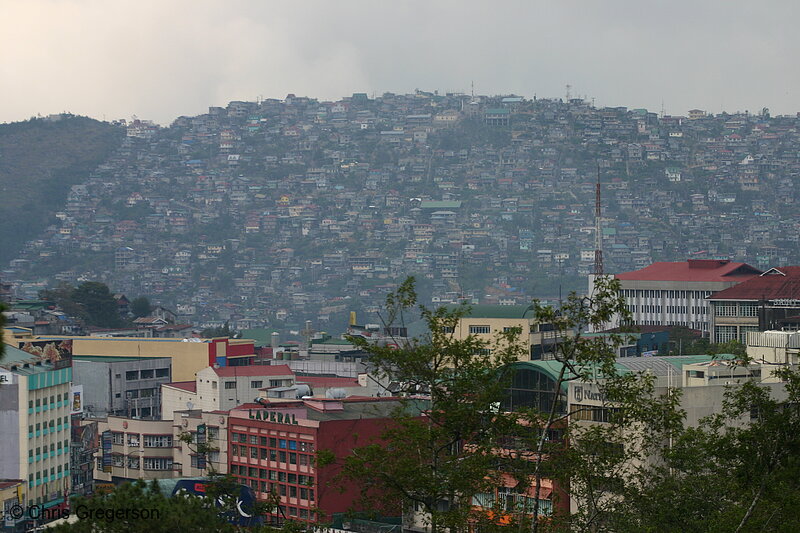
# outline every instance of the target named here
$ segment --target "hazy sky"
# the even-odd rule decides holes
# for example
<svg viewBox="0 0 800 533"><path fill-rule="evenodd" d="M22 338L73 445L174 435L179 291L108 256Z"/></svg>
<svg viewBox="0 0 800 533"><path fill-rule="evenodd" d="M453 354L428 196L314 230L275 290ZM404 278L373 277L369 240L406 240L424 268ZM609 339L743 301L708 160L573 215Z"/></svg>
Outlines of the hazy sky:
<svg viewBox="0 0 800 533"><path fill-rule="evenodd" d="M353 93L407 92L416 89L469 92L472 81L478 94L519 94L528 97L564 97L566 84L572 85L572 94L594 98L597 105L643 107L676 115L695 107L715 112L770 108L773 114L800 111L798 55L800 34L796 29L800 5L796 0L754 1L659 0L449 1L313 1L223 0L0 0L0 123L63 111L109 119L136 116L167 124L177 116L203 113L210 106L263 97L283 98L288 93L334 100Z"/></svg>

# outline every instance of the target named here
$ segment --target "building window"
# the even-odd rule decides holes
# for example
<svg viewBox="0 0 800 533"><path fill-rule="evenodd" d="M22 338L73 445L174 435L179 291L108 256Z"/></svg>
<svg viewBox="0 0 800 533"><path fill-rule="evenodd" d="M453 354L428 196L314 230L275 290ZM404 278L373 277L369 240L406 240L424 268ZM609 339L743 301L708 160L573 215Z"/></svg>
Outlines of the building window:
<svg viewBox="0 0 800 533"><path fill-rule="evenodd" d="M145 457L143 462L144 470L160 470L158 471L172 470L173 462L171 458L155 458Z"/></svg>
<svg viewBox="0 0 800 533"><path fill-rule="evenodd" d="M145 369L140 371L140 379L152 379L154 376L154 370L152 369Z"/></svg>
<svg viewBox="0 0 800 533"><path fill-rule="evenodd" d="M236 382L234 381L228 381L224 383L225 387L225 389L236 389Z"/></svg>
<svg viewBox="0 0 800 533"><path fill-rule="evenodd" d="M144 447L158 447L163 448L168 447L172 447L172 435L144 435L143 438Z"/></svg>
<svg viewBox="0 0 800 533"><path fill-rule="evenodd" d="M128 435L127 433L127 442L128 446L133 446L138 447L140 444L140 435L138 434L129 433Z"/></svg>
<svg viewBox="0 0 800 533"><path fill-rule="evenodd" d="M715 338L715 342L720 343L729 342L727 341L737 340L737 326L715 326L714 334Z"/></svg>
<svg viewBox="0 0 800 533"><path fill-rule="evenodd" d="M127 381L138 380L139 378L139 372L135 370L133 371L126 371L125 375Z"/></svg>
<svg viewBox="0 0 800 533"><path fill-rule="evenodd" d="M759 326L739 326L739 341L743 344L747 344L747 336L749 332L759 332Z"/></svg>
<svg viewBox="0 0 800 533"><path fill-rule="evenodd" d="M283 380L269 380L270 386L271 387L278 387L282 386L283 382Z"/></svg>
<svg viewBox="0 0 800 533"><path fill-rule="evenodd" d="M758 315L759 306L755 303L741 303L739 307L739 317L757 317Z"/></svg>
<svg viewBox="0 0 800 533"><path fill-rule="evenodd" d="M155 369L155 377L158 378L168 378L170 373L170 369L168 368L162 368L158 369Z"/></svg>
<svg viewBox="0 0 800 533"><path fill-rule="evenodd" d="M259 380L257 381L251 381L250 387L255 389L259 389L263 387L263 381Z"/></svg>
<svg viewBox="0 0 800 533"><path fill-rule="evenodd" d="M715 304L715 316L726 317L733 317L737 316L737 306L735 302L719 302Z"/></svg>
<svg viewBox="0 0 800 533"><path fill-rule="evenodd" d="M469 334L486 334L490 333L491 329L490 326L486 325L474 325L469 327Z"/></svg>

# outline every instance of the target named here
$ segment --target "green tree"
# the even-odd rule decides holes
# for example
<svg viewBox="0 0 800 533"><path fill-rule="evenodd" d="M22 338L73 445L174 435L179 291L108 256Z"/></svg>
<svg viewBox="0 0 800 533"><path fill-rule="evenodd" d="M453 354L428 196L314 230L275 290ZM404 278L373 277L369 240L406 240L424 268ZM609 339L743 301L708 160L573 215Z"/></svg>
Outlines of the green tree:
<svg viewBox="0 0 800 533"><path fill-rule="evenodd" d="M122 321L118 309L117 303L108 287L104 283L87 281L82 283L72 291L71 298L73 302L81 307L84 317L90 325L102 327L118 327L122 325Z"/></svg>
<svg viewBox="0 0 800 533"><path fill-rule="evenodd" d="M390 510L399 501L405 510L415 508L423 512L432 533L443 531L465 531L470 523L472 496L488 491L496 482L496 458L493 453L511 422L511 417L497 411L508 383L501 370L525 352L518 341L519 330L501 333L490 354L488 344L473 336L459 340L454 334L458 320L470 311L466 305L453 310L443 307L434 310L418 305L413 278L408 278L386 301L386 316L382 317L385 326L403 326L408 317L418 313L426 324L428 334L404 342L397 338L398 348L377 346L359 337L350 340L368 353L379 377L396 384L404 400L380 441L358 448L342 464L343 478L359 481L366 508Z"/></svg>
<svg viewBox="0 0 800 533"><path fill-rule="evenodd" d="M714 532L749 531L800 531L800 401L800 373L794 368L783 368L776 372L779 381L765 384L753 379L727 387L722 409L674 436L674 442L663 451L663 462L642 470L637 478L627 488L628 494L616 515L615 530L620 531L701 531Z"/></svg>
<svg viewBox="0 0 800 533"><path fill-rule="evenodd" d="M55 526L52 531L67 533L127 533L133 531L145 531L152 533L187 531L202 533L222 533L236 530L224 520L212 500L194 496L180 497L171 497L163 495L156 480L149 483L140 480L130 483L121 484L108 494L98 494L91 497L76 497L71 502L71 512L80 518L76 523Z"/></svg>
<svg viewBox="0 0 800 533"><path fill-rule="evenodd" d="M131 312L134 317L137 318L149 316L152 309L150 302L148 298L144 296L141 296L134 299L131 303Z"/></svg>

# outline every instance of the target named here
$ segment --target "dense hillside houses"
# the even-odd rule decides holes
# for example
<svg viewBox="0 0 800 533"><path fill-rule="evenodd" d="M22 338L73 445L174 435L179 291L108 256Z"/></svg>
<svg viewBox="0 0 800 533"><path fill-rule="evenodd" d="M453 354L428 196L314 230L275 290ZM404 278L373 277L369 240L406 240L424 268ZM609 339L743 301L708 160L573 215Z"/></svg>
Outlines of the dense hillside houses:
<svg viewBox="0 0 800 533"><path fill-rule="evenodd" d="M179 117L167 128L144 121L120 124L127 134L121 148L69 192L65 203L44 233L31 242L1 273L21 298L32 298L43 286L94 278L126 294L143 295L179 313L175 323L242 328L269 327L299 332L308 319L320 330L345 321L348 311L375 312L399 279L414 274L428 303L527 304L532 297L554 298L570 289L583 289L593 263L595 183L600 176L602 195L602 239L607 273L629 272L660 261L714 259L743 262L763 271L776 264L797 264L800 223L794 209L797 193L793 184L800 170L798 117L742 113L714 115L693 109L687 116L660 116L642 109L597 108L583 100L526 99L516 96L492 97L416 92L412 94L354 95L333 103L289 94L284 100L237 101L195 117Z"/></svg>

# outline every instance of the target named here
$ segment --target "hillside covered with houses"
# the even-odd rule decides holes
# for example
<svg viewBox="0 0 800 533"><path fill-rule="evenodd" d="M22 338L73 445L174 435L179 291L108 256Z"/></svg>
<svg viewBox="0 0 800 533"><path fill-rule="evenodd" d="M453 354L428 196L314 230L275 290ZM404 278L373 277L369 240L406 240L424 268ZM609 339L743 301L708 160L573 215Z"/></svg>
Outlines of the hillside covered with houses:
<svg viewBox="0 0 800 533"><path fill-rule="evenodd" d="M308 319L319 329L342 327L350 310L371 314L380 308L385 294L407 275L416 275L427 304L458 302L519 304L584 288L594 260L595 185L599 177L602 193L602 237L606 272L617 273L644 267L655 261L724 257L764 268L800 262L797 179L800 172L799 117L770 116L769 112L712 115L694 109L681 116L661 116L643 109L597 108L583 100L528 99L516 96L486 97L418 91L414 94L354 95L333 103L297 96L253 102L236 101L195 117L179 117L167 128L140 119L106 125L124 140L65 189L65 197L0 275L22 299L63 281L97 280L130 297L143 295L175 312L179 321L205 326L299 328ZM34 198L40 185L20 179L18 184Z"/></svg>

